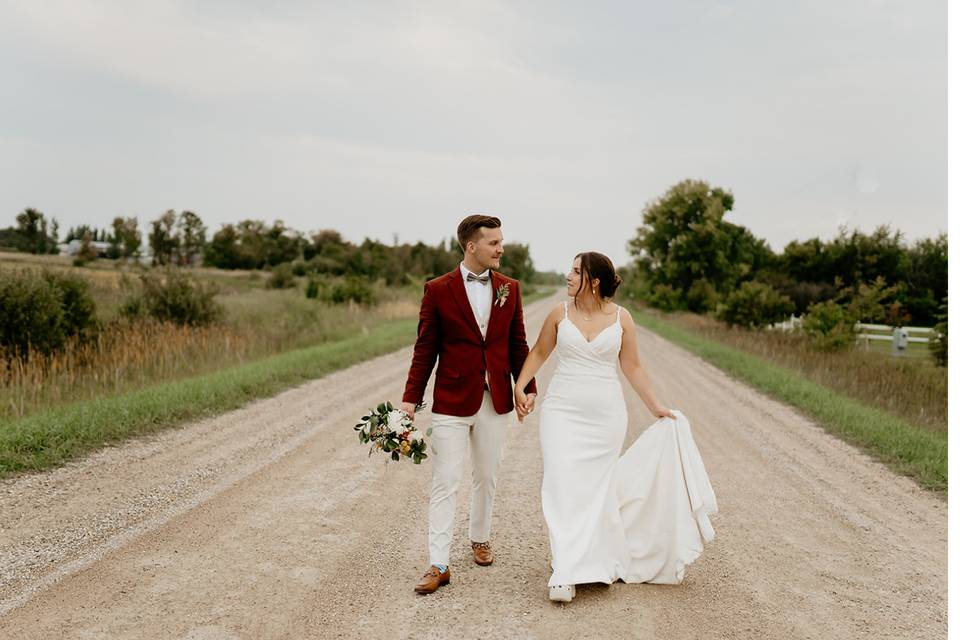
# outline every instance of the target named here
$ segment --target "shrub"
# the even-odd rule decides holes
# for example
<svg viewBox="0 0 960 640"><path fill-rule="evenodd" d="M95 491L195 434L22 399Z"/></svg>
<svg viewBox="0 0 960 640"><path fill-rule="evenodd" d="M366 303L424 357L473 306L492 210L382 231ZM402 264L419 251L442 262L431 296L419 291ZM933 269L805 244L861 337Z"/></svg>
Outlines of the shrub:
<svg viewBox="0 0 960 640"><path fill-rule="evenodd" d="M91 243L93 238L88 230L83 236L81 240L81 244L77 254L73 261L73 265L77 267L83 267L91 261L97 260L98 256L98 251Z"/></svg>
<svg viewBox="0 0 960 640"><path fill-rule="evenodd" d="M753 328L762 327L781 320L792 313L794 309L794 304L788 297L781 294L768 284L754 281L747 281L742 283L738 289L731 293L723 303L719 305L718 316L729 326L735 325Z"/></svg>
<svg viewBox="0 0 960 640"><path fill-rule="evenodd" d="M896 327L901 327L909 324L912 318L912 316L898 300L886 306L884 323Z"/></svg>
<svg viewBox="0 0 960 640"><path fill-rule="evenodd" d="M175 269L169 269L162 275L151 273L141 275L142 292L128 299L121 307L121 314L129 317L148 316L160 321L170 322L183 325L200 326L211 324L221 319L223 315L223 308L213 299L218 290L214 285L200 282L190 276Z"/></svg>
<svg viewBox="0 0 960 640"><path fill-rule="evenodd" d="M373 284L368 279L358 276L349 276L345 278L334 278L324 274L312 275L307 283L306 294L307 298L317 299L327 303L340 304L351 302L367 305L375 304L378 297Z"/></svg>
<svg viewBox="0 0 960 640"><path fill-rule="evenodd" d="M295 276L302 277L306 276L310 271L310 266L303 259L298 259L289 264L291 265L292 271Z"/></svg>
<svg viewBox="0 0 960 640"><path fill-rule="evenodd" d="M934 358L938 366L946 367L948 358L948 332L947 309L947 299L945 298L939 308L940 312L935 317L940 321L934 326L937 336L931 339L929 343L929 347Z"/></svg>
<svg viewBox="0 0 960 640"><path fill-rule="evenodd" d="M95 329L96 323L96 306L90 290L90 286L87 280L76 274L47 272L44 276L49 285L59 290L62 294L63 326L67 336L86 335Z"/></svg>
<svg viewBox="0 0 960 640"><path fill-rule="evenodd" d="M287 262L276 265L272 269L271 274L266 283L266 288L282 289L296 287L296 281L293 268L291 263Z"/></svg>
<svg viewBox="0 0 960 640"><path fill-rule="evenodd" d="M648 297L648 302L653 306L666 311L672 311L684 308L682 298L684 293L675 289L671 285L657 284Z"/></svg>
<svg viewBox="0 0 960 640"><path fill-rule="evenodd" d="M803 319L802 331L816 341L818 347L828 350L834 350L847 347L854 343L856 339L856 320L847 309L832 300L811 305Z"/></svg>
<svg viewBox="0 0 960 640"><path fill-rule="evenodd" d="M329 290L329 301L340 304L352 301L362 304L372 304L375 300L375 294L372 286L367 280L357 277L348 277L343 281L336 283Z"/></svg>
<svg viewBox="0 0 960 640"><path fill-rule="evenodd" d="M47 354L63 347L68 337L87 334L95 325L95 305L86 280L76 276L24 270L0 272L0 347L25 358L31 349Z"/></svg>
<svg viewBox="0 0 960 640"><path fill-rule="evenodd" d="M692 283L687 293L687 305L690 311L701 313L714 310L719 302L720 298L713 284L704 279L698 279Z"/></svg>
<svg viewBox="0 0 960 640"><path fill-rule="evenodd" d="M872 283L861 283L855 287L847 287L839 291L836 300L843 305L846 301L846 308L851 317L856 321L863 322L882 322L886 319L887 311L887 302L899 293L903 287L903 283L887 287L883 276L878 276Z"/></svg>

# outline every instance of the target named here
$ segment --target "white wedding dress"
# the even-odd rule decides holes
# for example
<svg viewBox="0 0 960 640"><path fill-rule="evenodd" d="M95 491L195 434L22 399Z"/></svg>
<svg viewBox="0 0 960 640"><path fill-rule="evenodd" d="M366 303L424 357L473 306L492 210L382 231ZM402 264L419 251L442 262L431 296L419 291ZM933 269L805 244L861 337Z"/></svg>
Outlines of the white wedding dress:
<svg viewBox="0 0 960 640"><path fill-rule="evenodd" d="M616 321L589 342L567 316L566 312L557 329L557 366L542 403L539 432L543 459L542 508L549 531L553 571L548 586L617 581L680 584L687 566L695 560L715 535L708 516L717 512L716 499L685 415L672 409L677 419L662 418L646 429L621 457L620 453L627 428L627 412L618 373L622 333L619 306Z"/></svg>

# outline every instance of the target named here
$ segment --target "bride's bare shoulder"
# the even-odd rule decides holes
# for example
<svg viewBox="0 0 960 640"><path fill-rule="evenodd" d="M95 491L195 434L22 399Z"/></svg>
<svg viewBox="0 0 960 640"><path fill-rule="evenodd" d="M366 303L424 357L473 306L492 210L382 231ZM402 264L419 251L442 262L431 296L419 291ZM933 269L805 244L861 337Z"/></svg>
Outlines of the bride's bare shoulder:
<svg viewBox="0 0 960 640"><path fill-rule="evenodd" d="M624 307L619 306L619 321L621 325L624 329L628 329L632 330L635 326L635 322L629 310Z"/></svg>
<svg viewBox="0 0 960 640"><path fill-rule="evenodd" d="M561 321L564 316L564 302L561 302L553 307L545 320L545 324L549 324L555 326Z"/></svg>

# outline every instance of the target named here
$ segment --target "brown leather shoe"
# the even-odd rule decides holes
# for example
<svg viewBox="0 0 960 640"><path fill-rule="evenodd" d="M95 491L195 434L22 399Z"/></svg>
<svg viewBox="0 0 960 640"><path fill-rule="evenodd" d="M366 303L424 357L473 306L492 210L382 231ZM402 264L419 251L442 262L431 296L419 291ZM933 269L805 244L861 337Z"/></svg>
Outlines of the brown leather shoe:
<svg viewBox="0 0 960 640"><path fill-rule="evenodd" d="M432 593L437 590L440 586L448 584L450 580L450 570L448 566L445 572L441 573L437 567L431 566L421 579L415 586L415 592L419 594L427 594Z"/></svg>
<svg viewBox="0 0 960 640"><path fill-rule="evenodd" d="M490 566L493 562L493 554L489 541L480 543L476 542L471 542L472 547L476 564L483 566Z"/></svg>

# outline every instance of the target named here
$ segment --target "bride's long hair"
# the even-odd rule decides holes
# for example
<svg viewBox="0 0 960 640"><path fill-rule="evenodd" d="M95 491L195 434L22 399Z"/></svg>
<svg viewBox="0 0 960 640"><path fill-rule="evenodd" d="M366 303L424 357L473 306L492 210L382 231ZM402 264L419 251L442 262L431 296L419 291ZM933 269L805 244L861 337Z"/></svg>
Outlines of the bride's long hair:
<svg viewBox="0 0 960 640"><path fill-rule="evenodd" d="M579 310L579 302L581 294L586 286L590 295L594 297L599 308L604 298L612 298L623 279L616 273L614 265L608 257L601 253L589 251L577 254L576 258L580 258L580 273L581 277L580 286L574 297L575 307ZM598 290L594 291L590 283L595 279L599 280Z"/></svg>

